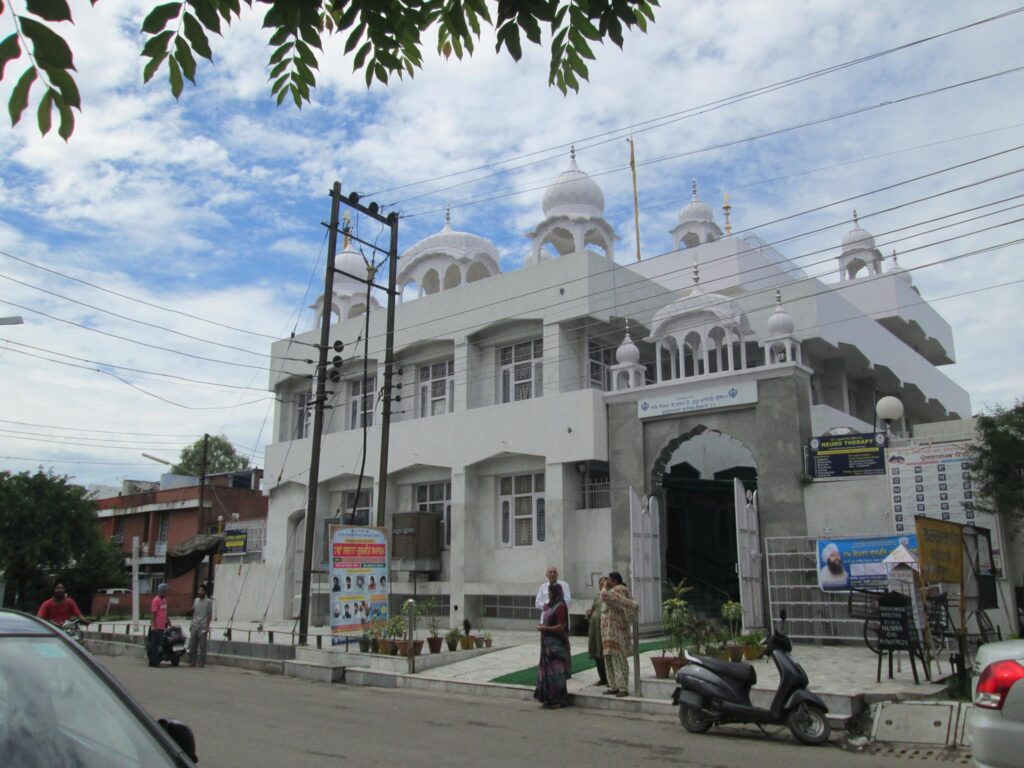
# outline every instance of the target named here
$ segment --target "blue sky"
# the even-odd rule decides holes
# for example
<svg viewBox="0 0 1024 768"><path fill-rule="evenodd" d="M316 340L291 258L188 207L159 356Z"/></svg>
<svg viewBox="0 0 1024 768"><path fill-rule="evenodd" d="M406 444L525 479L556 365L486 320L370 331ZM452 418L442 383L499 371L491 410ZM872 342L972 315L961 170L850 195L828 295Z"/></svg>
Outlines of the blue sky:
<svg viewBox="0 0 1024 768"><path fill-rule="evenodd" d="M308 329L322 271L327 192L336 178L346 191L382 192L373 198L402 212L401 249L441 228L445 204L452 203L454 227L490 238L502 254L502 269L514 269L527 253L524 234L540 221L543 188L565 168L569 143L577 143L579 164L601 183L622 261L631 257L635 244L625 128L637 124L642 244L645 259L669 251L676 212L689 198L690 178L698 178L702 198L717 209L729 191L734 230L751 228L812 274L832 274L832 261L855 207L870 232L901 231L877 239L886 256L894 247L922 293L953 325L958 362L946 372L971 393L973 410L1012 404L1024 389L1024 366L1016 352L1023 273L1020 257L1021 200L993 201L1022 194L1020 175L984 181L1024 165L1021 149L978 163L980 157L1024 145L1024 73L1015 73L760 139L752 137L990 75L1024 64L1014 58L1024 31L1024 12L734 104L683 118L684 110L914 41L1015 8L1012 2L859 5L840 2L666 2L649 35L628 35L624 51L603 46L579 95L564 96L546 86L546 49L529 50L518 65L484 41L470 61L444 61L430 52L417 78L367 90L334 41L327 46L312 106L275 108L266 79L267 36L253 12L215 41L215 65L200 63L198 83L175 102L162 81L142 87L138 29L149 5L133 0L75 5L76 25L64 31L74 48L85 108L71 143L35 134L32 119L0 131L0 276L0 315L23 314L26 325L0 327L0 345L0 467L17 470L46 465L91 484L157 477L161 468L139 457L142 450L174 460L182 445L205 432L225 433L259 462L272 429L265 367L270 338ZM831 203L960 163L970 165L838 205ZM993 215L930 234L920 231L984 213ZM931 263L992 245L1000 249L945 264ZM911 202L973 181L981 184L922 203ZM114 295L110 291L221 324L203 322ZM92 370L100 363L118 366L118 379ZM113 335L92 332L30 311L36 310ZM168 379L151 373L172 374L208 383ZM0 100L9 97L10 81L0 84ZM6 35L10 20L0 16L0 35Z"/></svg>

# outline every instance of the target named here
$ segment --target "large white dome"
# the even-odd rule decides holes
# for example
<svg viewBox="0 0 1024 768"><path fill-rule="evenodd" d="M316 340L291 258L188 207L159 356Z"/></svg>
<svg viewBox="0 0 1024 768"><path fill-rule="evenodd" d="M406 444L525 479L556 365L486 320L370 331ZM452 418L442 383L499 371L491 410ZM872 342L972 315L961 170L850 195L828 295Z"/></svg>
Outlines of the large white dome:
<svg viewBox="0 0 1024 768"><path fill-rule="evenodd" d="M549 218L560 215L574 217L599 218L603 216L605 201L604 195L597 183L577 166L573 150L568 168L548 187L543 198L542 207L545 216Z"/></svg>

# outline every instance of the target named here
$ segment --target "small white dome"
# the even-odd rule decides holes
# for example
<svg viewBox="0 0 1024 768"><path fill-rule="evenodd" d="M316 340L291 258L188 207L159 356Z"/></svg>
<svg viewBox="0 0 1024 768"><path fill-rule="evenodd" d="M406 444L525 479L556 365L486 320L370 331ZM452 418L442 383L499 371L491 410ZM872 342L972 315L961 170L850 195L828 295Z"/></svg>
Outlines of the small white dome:
<svg viewBox="0 0 1024 768"><path fill-rule="evenodd" d="M770 337L792 336L795 326L792 316L783 309L781 291L776 288L776 306L768 321L768 333Z"/></svg>
<svg viewBox="0 0 1024 768"><path fill-rule="evenodd" d="M546 191L542 203L543 214L548 218L561 215L574 217L601 218L604 212L605 200L603 192L597 183L577 166L573 150L568 169L559 176Z"/></svg>
<svg viewBox="0 0 1024 768"><path fill-rule="evenodd" d="M619 364L638 364L640 360L640 351L632 340L628 332L627 332L623 340L620 344L616 351L616 359Z"/></svg>
<svg viewBox="0 0 1024 768"><path fill-rule="evenodd" d="M681 208L678 215L678 220L679 224L683 224L693 222L714 222L714 212L710 206L700 201L697 191L697 184L695 178L691 182L692 193L691 200Z"/></svg>
<svg viewBox="0 0 1024 768"><path fill-rule="evenodd" d="M367 267L363 256L349 244L336 256L335 267L353 277L341 274L335 275L335 293L349 293L354 291L365 292L365 285L352 278L367 278Z"/></svg>
<svg viewBox="0 0 1024 768"><path fill-rule="evenodd" d="M795 327L793 319L781 306L777 306L768 320L768 331L771 336L789 336L793 334Z"/></svg>
<svg viewBox="0 0 1024 768"><path fill-rule="evenodd" d="M902 280L912 286L913 282L911 275L908 271L902 268L898 263L895 251L892 253L893 265L888 271L888 274Z"/></svg>
<svg viewBox="0 0 1024 768"><path fill-rule="evenodd" d="M842 250L844 253L857 250L874 250L876 247L874 237L867 231L860 227L856 211L854 211L853 215L854 227L844 236L842 243Z"/></svg>

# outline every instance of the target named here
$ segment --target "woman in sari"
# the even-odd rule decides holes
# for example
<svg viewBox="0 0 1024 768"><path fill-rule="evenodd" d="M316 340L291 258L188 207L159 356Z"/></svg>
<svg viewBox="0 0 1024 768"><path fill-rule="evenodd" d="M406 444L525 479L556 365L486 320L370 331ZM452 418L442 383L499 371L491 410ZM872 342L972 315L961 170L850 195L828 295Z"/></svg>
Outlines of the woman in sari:
<svg viewBox="0 0 1024 768"><path fill-rule="evenodd" d="M542 620L538 627L541 638L541 649L537 683L533 697L549 708L560 708L568 705L567 680L569 676L570 653L568 631L569 619L561 585L556 583L549 586L549 600L544 609Z"/></svg>
<svg viewBox="0 0 1024 768"><path fill-rule="evenodd" d="M619 573L614 571L608 574L608 589L600 595L604 605L601 617L601 633L604 658L609 687L605 694L621 697L627 696L629 680L627 656L632 653L632 624L636 619L639 604L634 600L625 586Z"/></svg>

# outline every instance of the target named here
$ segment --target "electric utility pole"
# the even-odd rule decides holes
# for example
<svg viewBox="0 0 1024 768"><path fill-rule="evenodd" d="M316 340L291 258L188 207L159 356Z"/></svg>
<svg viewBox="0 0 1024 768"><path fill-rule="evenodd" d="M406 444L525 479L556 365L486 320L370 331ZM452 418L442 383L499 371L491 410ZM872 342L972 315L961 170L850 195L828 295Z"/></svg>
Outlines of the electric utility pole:
<svg viewBox="0 0 1024 768"><path fill-rule="evenodd" d="M398 235L398 214L393 212L385 216L380 213L379 205L374 202L362 206L358 193L353 193L342 199L340 182L334 182L331 193L331 219L326 225L329 230L327 265L324 284L324 292L318 360L315 376L316 385L313 406L312 441L305 526L298 644L307 645L311 598L312 558L317 516L317 500L321 446L326 398L327 358L330 344L331 305L333 298L333 285L335 272L386 292L388 297L384 373L382 432L377 525L383 526L387 476L387 455L391 412L390 407L392 379L394 318L396 286ZM387 289L373 282L372 271L365 275L352 275L336 268L336 255L340 207L341 203L390 228L390 242L388 252L389 277ZM383 250L372 243L361 240L346 229L346 236L375 251Z"/></svg>

